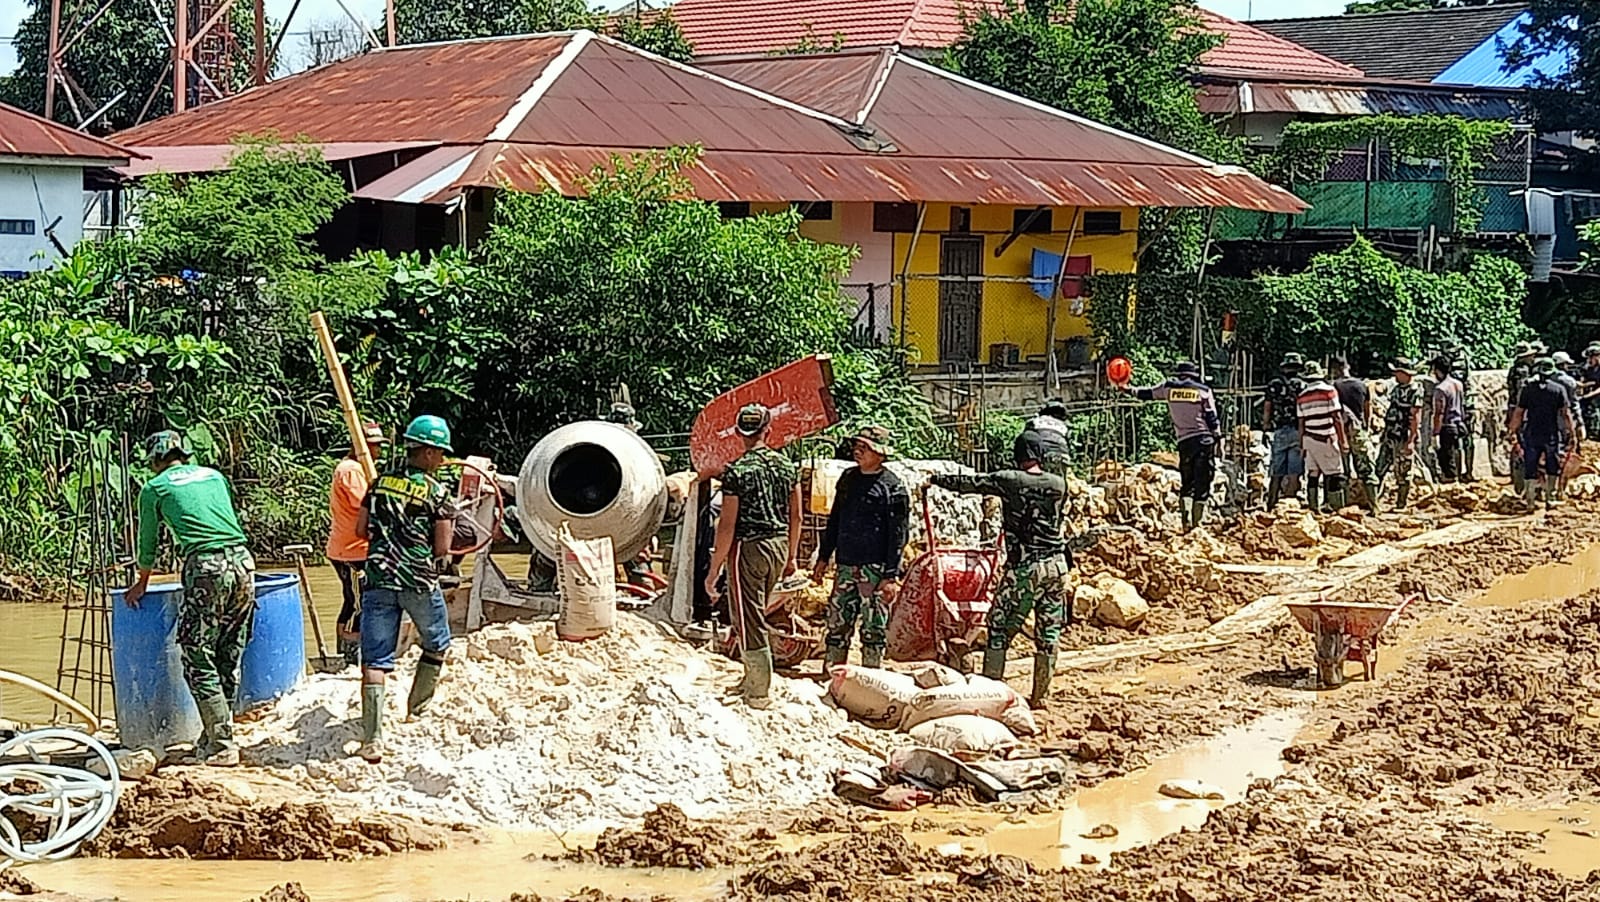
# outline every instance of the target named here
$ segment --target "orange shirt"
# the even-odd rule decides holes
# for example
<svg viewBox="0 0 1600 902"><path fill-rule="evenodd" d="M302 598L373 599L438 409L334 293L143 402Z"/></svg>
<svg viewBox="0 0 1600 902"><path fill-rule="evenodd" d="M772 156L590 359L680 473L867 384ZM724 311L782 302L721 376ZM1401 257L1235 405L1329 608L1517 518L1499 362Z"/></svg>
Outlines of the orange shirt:
<svg viewBox="0 0 1600 902"><path fill-rule="evenodd" d="M362 465L356 459L346 458L339 463L334 473L329 502L332 526L326 547L326 555L331 560L345 562L364 562L368 554L368 540L357 535L354 529L368 489L368 481Z"/></svg>

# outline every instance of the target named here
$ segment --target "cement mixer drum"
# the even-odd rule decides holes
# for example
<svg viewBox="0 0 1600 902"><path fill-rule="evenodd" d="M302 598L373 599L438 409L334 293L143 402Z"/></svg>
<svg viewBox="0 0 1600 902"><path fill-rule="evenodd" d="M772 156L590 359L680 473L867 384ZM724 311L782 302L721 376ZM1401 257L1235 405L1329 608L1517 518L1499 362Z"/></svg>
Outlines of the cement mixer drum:
<svg viewBox="0 0 1600 902"><path fill-rule="evenodd" d="M611 537L617 560L628 559L644 548L662 525L668 499L664 469L658 456L644 440L622 425L599 421L583 421L559 428L540 440L524 461L517 482L516 504L519 520L535 548L553 560L558 556L555 537L562 522L567 522L575 539Z"/></svg>

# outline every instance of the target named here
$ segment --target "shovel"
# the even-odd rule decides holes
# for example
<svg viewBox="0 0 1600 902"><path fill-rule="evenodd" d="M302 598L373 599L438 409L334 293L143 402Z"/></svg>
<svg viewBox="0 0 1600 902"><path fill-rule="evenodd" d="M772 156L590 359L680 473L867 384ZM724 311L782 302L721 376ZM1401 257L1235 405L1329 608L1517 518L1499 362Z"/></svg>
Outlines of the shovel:
<svg viewBox="0 0 1600 902"><path fill-rule="evenodd" d="M312 551L311 546L306 544L285 546L282 553L294 556L301 585L302 594L307 613L312 626L317 648L317 655L308 659L313 671L319 673L338 673L348 667L344 657L339 655L330 655L327 651L318 613L314 601L303 557Z"/></svg>

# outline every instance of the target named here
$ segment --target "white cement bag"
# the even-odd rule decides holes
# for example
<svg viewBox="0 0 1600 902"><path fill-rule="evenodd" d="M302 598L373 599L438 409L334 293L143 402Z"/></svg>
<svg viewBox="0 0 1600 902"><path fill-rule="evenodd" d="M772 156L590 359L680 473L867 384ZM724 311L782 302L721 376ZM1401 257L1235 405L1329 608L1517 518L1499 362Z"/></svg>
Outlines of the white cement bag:
<svg viewBox="0 0 1600 902"><path fill-rule="evenodd" d="M899 671L913 677L918 687L924 689L965 684L968 680L963 674L948 666L932 661L922 661L904 665Z"/></svg>
<svg viewBox="0 0 1600 902"><path fill-rule="evenodd" d="M573 537L567 525L563 523L558 534L560 557L558 563L561 609L557 625L557 635L563 640L582 640L596 637L610 631L615 619L616 567L611 537L582 540Z"/></svg>
<svg viewBox="0 0 1600 902"><path fill-rule="evenodd" d="M1026 703L1013 689L1001 682L974 675L964 685L942 686L922 690L912 698L901 729L906 730L926 721L957 715L977 715L998 720L1009 708L1019 705L1026 707Z"/></svg>
<svg viewBox="0 0 1600 902"><path fill-rule="evenodd" d="M863 722L876 728L894 730L899 728L909 702L919 692L916 683L910 675L879 669L848 665L840 665L833 668L828 693L838 705Z"/></svg>
<svg viewBox="0 0 1600 902"><path fill-rule="evenodd" d="M1003 723L981 716L963 714L929 720L909 730L911 738L920 745L953 753L971 752L976 753L988 752L1017 745L1018 739Z"/></svg>

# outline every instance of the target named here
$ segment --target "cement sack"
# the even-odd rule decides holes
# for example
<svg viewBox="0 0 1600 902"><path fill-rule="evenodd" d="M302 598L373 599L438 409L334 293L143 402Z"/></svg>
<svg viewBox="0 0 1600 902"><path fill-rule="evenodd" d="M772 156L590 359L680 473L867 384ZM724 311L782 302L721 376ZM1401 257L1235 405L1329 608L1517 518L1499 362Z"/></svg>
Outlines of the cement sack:
<svg viewBox="0 0 1600 902"><path fill-rule="evenodd" d="M911 699L918 693L917 683L911 675L886 670L849 665L841 665L833 668L828 693L836 704L866 724L880 729L899 730Z"/></svg>
<svg viewBox="0 0 1600 902"><path fill-rule="evenodd" d="M974 675L965 685L943 686L921 690L911 700L901 728L909 731L920 723L956 715L975 715L999 720L1009 709L1018 706L1026 708L1026 701L1005 683Z"/></svg>
<svg viewBox="0 0 1600 902"><path fill-rule="evenodd" d="M910 731L910 737L920 745L952 753L985 753L1011 747L1019 744L1015 735L1004 724L986 717L967 714L960 714L931 720L919 724Z"/></svg>
<svg viewBox="0 0 1600 902"><path fill-rule="evenodd" d="M561 609L557 625L557 635L563 640L581 640L595 638L609 631L615 622L616 568L612 542L609 536L584 541L573 538L567 524L563 523L557 536L560 553L558 565Z"/></svg>
<svg viewBox="0 0 1600 902"><path fill-rule="evenodd" d="M945 686L964 685L967 681L966 677L956 670L940 663L931 661L920 661L901 666L900 672L912 677L919 688L927 689Z"/></svg>

